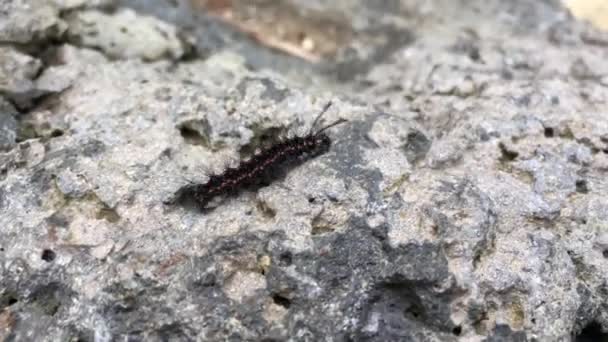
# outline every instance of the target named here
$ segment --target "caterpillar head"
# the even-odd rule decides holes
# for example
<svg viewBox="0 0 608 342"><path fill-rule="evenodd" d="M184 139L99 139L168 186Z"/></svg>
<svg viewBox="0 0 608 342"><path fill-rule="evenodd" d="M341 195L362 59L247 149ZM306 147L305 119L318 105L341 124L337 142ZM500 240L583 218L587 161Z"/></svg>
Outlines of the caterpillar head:
<svg viewBox="0 0 608 342"><path fill-rule="evenodd" d="M304 137L305 143L306 155L309 157L313 157L321 155L329 151L331 144L331 140L328 135L324 134L317 134L315 135L311 135Z"/></svg>
<svg viewBox="0 0 608 342"><path fill-rule="evenodd" d="M311 147L315 147L314 148L313 154L317 155L325 153L328 151L331 145L331 140L328 135L324 133L327 129L348 121L344 119L340 119L313 132L313 131L322 115L328 110L332 103L328 102L325 106L321 112L315 119L312 125L308 136L310 140Z"/></svg>

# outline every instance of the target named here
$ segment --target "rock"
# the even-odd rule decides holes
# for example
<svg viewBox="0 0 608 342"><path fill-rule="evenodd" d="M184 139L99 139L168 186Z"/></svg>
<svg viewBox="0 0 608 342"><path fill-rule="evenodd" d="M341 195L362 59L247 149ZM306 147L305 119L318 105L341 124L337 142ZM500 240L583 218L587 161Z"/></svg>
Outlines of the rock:
<svg viewBox="0 0 608 342"><path fill-rule="evenodd" d="M77 48L68 44L64 44L57 49L54 56L53 64L45 69L36 80L35 86L38 91L47 94L52 94L62 92L69 88L83 71L85 69L95 64L107 62L107 58L98 51L81 48ZM53 119L48 117L43 119L47 122ZM62 126L58 122L57 126Z"/></svg>
<svg viewBox="0 0 608 342"><path fill-rule="evenodd" d="M10 149L15 144L17 136L17 123L16 118L18 114L16 110L11 104L7 102L0 96L0 151Z"/></svg>
<svg viewBox="0 0 608 342"><path fill-rule="evenodd" d="M82 46L100 49L108 56L114 58L140 58L148 61L152 61L164 58L178 59L184 55L186 48L178 36L177 31L175 27L152 17L141 16L132 10L122 9L111 16L95 10L78 11L67 17L68 27L67 33L71 42Z"/></svg>
<svg viewBox="0 0 608 342"><path fill-rule="evenodd" d="M439 1L374 3L335 2L353 22L353 42L331 66L298 70L288 57L277 57L299 73L316 72L310 79L323 80L306 87L276 70L250 70L251 43L207 51L211 56L185 61L176 26L120 8L113 14L82 8L78 1L60 3L75 8L65 16L70 25L69 43L63 35L43 56L5 44L2 79L1 126L7 132L0 159L0 337L17 340L128 340L461 341L552 341L581 339L594 332L596 340L606 339L607 317L608 231L608 120L604 111L608 91L604 84L606 46L580 36L593 37L588 28L568 17L557 1L520 0L461 3ZM234 195L219 198L203 211L183 195L192 184L202 183L285 132L304 134L329 100L333 104L321 119L323 125L344 117L349 121L325 131L333 142L329 151ZM407 32L407 39L385 50L369 41L374 32L383 38ZM15 111L11 104L24 94L34 105ZM351 73L337 85L334 68ZM145 1L159 12L165 2Z"/></svg>
<svg viewBox="0 0 608 342"><path fill-rule="evenodd" d="M53 0L56 5L62 9L90 8L109 7L116 4L116 0Z"/></svg>
<svg viewBox="0 0 608 342"><path fill-rule="evenodd" d="M51 1L41 0L10 0L0 2L0 42L24 44L60 37L66 27L65 23L59 18L59 10L55 4Z"/></svg>
<svg viewBox="0 0 608 342"><path fill-rule="evenodd" d="M33 98L39 95L35 87L34 80L42 66L39 60L28 55L21 53L10 47L0 47L0 94L17 103L24 106Z"/></svg>

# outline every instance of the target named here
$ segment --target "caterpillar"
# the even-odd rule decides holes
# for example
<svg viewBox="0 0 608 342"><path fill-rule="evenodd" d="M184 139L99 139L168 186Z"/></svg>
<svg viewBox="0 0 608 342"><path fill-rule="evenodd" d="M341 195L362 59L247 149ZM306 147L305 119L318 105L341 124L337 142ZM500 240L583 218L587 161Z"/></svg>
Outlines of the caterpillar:
<svg viewBox="0 0 608 342"><path fill-rule="evenodd" d="M318 122L333 103L328 102L314 120L308 133L302 136L287 138L268 147L255 154L250 158L242 161L235 167L229 167L219 174L211 175L205 184L191 184L180 190L181 197L191 197L200 209L205 209L208 203L216 197L236 194L242 189L273 180L286 167L300 163L328 152L332 142L325 131L348 120L340 119L315 131Z"/></svg>

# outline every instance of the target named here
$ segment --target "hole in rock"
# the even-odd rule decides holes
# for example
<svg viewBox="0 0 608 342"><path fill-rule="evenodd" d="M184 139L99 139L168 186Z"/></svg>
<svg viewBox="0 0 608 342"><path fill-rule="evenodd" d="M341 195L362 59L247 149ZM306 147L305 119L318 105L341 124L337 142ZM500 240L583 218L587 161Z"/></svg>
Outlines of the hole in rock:
<svg viewBox="0 0 608 342"><path fill-rule="evenodd" d="M41 259L47 262L50 262L54 260L56 256L56 253L53 251L49 249L44 249L41 256Z"/></svg>
<svg viewBox="0 0 608 342"><path fill-rule="evenodd" d="M581 331L574 339L575 342L608 342L608 332L603 332L601 326L596 322L591 322L581 330Z"/></svg>
<svg viewBox="0 0 608 342"><path fill-rule="evenodd" d="M291 302L289 299L278 294L274 294L272 297L274 303L283 307L287 309L290 307L291 303Z"/></svg>

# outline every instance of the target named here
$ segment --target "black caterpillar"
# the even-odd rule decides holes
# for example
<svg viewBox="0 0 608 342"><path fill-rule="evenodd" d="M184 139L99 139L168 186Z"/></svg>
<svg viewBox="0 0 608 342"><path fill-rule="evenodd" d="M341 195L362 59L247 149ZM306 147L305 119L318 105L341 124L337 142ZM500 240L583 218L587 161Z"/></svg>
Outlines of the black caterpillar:
<svg viewBox="0 0 608 342"><path fill-rule="evenodd" d="M331 105L330 101L315 119L308 134L286 139L271 146L254 155L250 159L241 161L238 166L226 169L220 174L210 176L208 181L203 184L190 184L181 190L181 197L191 197L202 210L215 196L223 196L235 194L240 190L251 186L258 185L262 182L272 180L284 167L316 157L327 152L331 145L331 139L324 131L348 120L340 119L316 131L314 129L320 119Z"/></svg>

